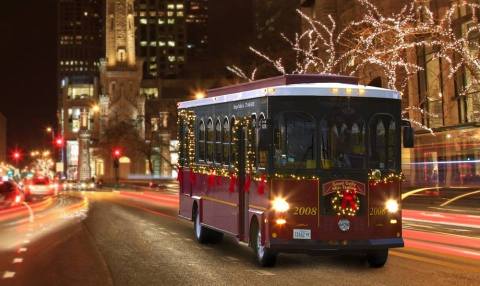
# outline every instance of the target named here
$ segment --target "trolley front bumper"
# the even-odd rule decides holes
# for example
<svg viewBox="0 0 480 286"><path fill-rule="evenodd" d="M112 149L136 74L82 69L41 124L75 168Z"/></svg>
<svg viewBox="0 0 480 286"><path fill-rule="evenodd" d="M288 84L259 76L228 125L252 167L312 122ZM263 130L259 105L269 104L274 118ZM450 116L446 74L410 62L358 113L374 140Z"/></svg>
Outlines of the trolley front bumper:
<svg viewBox="0 0 480 286"><path fill-rule="evenodd" d="M343 251L347 252L352 251L358 251L380 249L404 247L404 243L403 238L389 238L385 239L354 240L327 241L311 240L293 240L271 239L270 242L270 249L279 252L307 253L312 252L326 252Z"/></svg>

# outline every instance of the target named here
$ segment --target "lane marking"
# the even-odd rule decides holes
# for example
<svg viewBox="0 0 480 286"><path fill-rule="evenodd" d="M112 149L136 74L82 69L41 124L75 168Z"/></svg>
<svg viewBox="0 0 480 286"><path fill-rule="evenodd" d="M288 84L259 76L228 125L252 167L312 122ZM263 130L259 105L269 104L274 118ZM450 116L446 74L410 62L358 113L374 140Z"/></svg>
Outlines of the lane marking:
<svg viewBox="0 0 480 286"><path fill-rule="evenodd" d="M12 263L14 264L18 264L23 262L23 258L14 258Z"/></svg>
<svg viewBox="0 0 480 286"><path fill-rule="evenodd" d="M18 252L19 253L26 252L27 250L27 248L23 247L19 249Z"/></svg>
<svg viewBox="0 0 480 286"><path fill-rule="evenodd" d="M26 239L28 240L24 240L23 243L25 244L29 244L30 242L30 240Z"/></svg>
<svg viewBox="0 0 480 286"><path fill-rule="evenodd" d="M7 271L5 271L3 277L3 279L7 279L12 278L15 276L15 272Z"/></svg>
<svg viewBox="0 0 480 286"><path fill-rule="evenodd" d="M248 270L246 271L252 272L258 275L263 276L273 276L277 275L273 273L265 270Z"/></svg>

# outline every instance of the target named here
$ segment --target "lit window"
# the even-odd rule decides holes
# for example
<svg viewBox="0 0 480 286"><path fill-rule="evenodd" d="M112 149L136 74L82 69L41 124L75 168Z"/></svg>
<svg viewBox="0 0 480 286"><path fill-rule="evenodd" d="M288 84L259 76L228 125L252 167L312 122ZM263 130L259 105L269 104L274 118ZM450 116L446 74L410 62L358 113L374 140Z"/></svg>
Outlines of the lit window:
<svg viewBox="0 0 480 286"><path fill-rule="evenodd" d="M179 10L184 8L184 5L182 4L177 4L176 6L177 10L178 8Z"/></svg>
<svg viewBox="0 0 480 286"><path fill-rule="evenodd" d="M169 9L175 9L175 5L173 4L168 4L167 7Z"/></svg>
<svg viewBox="0 0 480 286"><path fill-rule="evenodd" d="M140 44L142 46L147 46L147 42L145 41L141 41Z"/></svg>
<svg viewBox="0 0 480 286"><path fill-rule="evenodd" d="M174 56L169 56L168 59L170 62L175 62L176 61L176 57Z"/></svg>
<svg viewBox="0 0 480 286"><path fill-rule="evenodd" d="M183 17L184 15L183 11L178 11L177 13L177 17Z"/></svg>
<svg viewBox="0 0 480 286"><path fill-rule="evenodd" d="M168 41L168 46L171 47L175 47L175 42L173 41Z"/></svg>
<svg viewBox="0 0 480 286"><path fill-rule="evenodd" d="M167 22L169 24L174 24L175 23L175 19L168 19Z"/></svg>
<svg viewBox="0 0 480 286"><path fill-rule="evenodd" d="M157 46L157 42L150 42L150 46L156 47Z"/></svg>
<svg viewBox="0 0 480 286"><path fill-rule="evenodd" d="M158 19L158 24L160 25L162 25L166 22L162 19Z"/></svg>
<svg viewBox="0 0 480 286"><path fill-rule="evenodd" d="M138 14L142 17L145 17L146 16L146 12L144 11L142 11Z"/></svg>
<svg viewBox="0 0 480 286"><path fill-rule="evenodd" d="M141 24L147 24L147 19L145 18L141 18L140 21Z"/></svg>
<svg viewBox="0 0 480 286"><path fill-rule="evenodd" d="M183 56L179 56L178 59L178 61L183 62L185 60Z"/></svg>
<svg viewBox="0 0 480 286"><path fill-rule="evenodd" d="M165 42L164 41L160 41L159 40L158 45L161 47L165 46Z"/></svg>
<svg viewBox="0 0 480 286"><path fill-rule="evenodd" d="M168 17L172 17L174 14L174 12L170 11L168 11L167 14Z"/></svg>

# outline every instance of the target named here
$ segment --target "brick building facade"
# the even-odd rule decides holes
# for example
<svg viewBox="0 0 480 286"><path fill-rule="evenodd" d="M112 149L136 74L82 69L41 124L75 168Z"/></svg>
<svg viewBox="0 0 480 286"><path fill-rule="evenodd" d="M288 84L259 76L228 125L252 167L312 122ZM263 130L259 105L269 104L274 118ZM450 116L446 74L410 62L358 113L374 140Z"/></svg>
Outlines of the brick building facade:
<svg viewBox="0 0 480 286"><path fill-rule="evenodd" d="M419 47L408 52L408 61L416 64L424 69L408 79L408 84L403 93L403 107L412 106L419 107L437 116L424 116L410 112L409 117L414 119L433 129L434 134L420 129L416 130L415 148L410 150L403 150L402 155L403 169L409 184L418 186L425 185L443 185L447 186L463 184L480 184L480 116L479 93L478 89L464 95L459 91L470 82L469 74L464 71L451 78L447 75L451 66L442 58L434 59L430 50L426 48ZM325 20L328 14L332 15L336 22L339 30L353 20L359 19L364 10L356 0L305 0L303 4L303 10L310 15L319 20ZM411 0L371 0L385 16L398 11ZM386 80L374 67L359 75L361 83L386 87ZM468 9L457 9L455 27L456 33L463 33L471 23ZM450 8L452 1L437 0L423 1L429 7L438 19Z"/></svg>

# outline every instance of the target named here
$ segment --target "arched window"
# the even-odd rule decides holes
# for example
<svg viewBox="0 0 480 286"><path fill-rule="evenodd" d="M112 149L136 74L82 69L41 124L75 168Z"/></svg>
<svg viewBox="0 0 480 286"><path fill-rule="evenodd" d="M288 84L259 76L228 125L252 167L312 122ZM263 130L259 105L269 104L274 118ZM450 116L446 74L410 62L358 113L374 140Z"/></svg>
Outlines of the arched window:
<svg viewBox="0 0 480 286"><path fill-rule="evenodd" d="M222 161L222 136L221 131L222 133L222 128L221 124L220 119L217 119L215 126L215 143L216 141L215 148L215 162L217 163L221 163Z"/></svg>
<svg viewBox="0 0 480 286"><path fill-rule="evenodd" d="M366 128L362 117L357 114L353 108L342 110L333 110L325 118L320 121L321 157L322 168L326 169L335 168L360 169L365 167L366 160L365 143L365 136Z"/></svg>
<svg viewBox="0 0 480 286"><path fill-rule="evenodd" d="M235 118L233 117L231 118L230 129L230 151L229 149L230 155L230 159L231 165L235 165L236 166L234 167L239 167L234 164L236 164L237 160L238 144L237 145L234 138L237 136L238 136L235 131L235 123L236 125Z"/></svg>
<svg viewBox="0 0 480 286"><path fill-rule="evenodd" d="M223 150L223 162L226 166L230 164L230 155L229 157L230 151L230 146L231 136L230 138L231 133L228 118L225 118L223 124L222 134Z"/></svg>
<svg viewBox="0 0 480 286"><path fill-rule="evenodd" d="M370 124L370 167L374 169L392 169L397 167L397 155L396 146L398 142L397 126L393 118L388 115L375 115Z"/></svg>
<svg viewBox="0 0 480 286"><path fill-rule="evenodd" d="M264 114L261 114L258 120L257 137L257 143L256 141L257 149L257 157L258 167L261 168L266 168L268 157L267 159L268 152L268 148L265 147L267 146L259 146L259 134L258 132L264 127L266 127L266 120Z"/></svg>
<svg viewBox="0 0 480 286"><path fill-rule="evenodd" d="M395 153L396 139L396 125L394 120L391 120L389 126L388 130L387 145L387 167L392 169L396 167L395 161L396 151Z"/></svg>
<svg viewBox="0 0 480 286"><path fill-rule="evenodd" d="M316 139L315 134L316 126L314 118L307 113L299 112L287 112L277 116L274 121L274 139L275 151L274 158L276 168L301 169L312 169L316 168Z"/></svg>
<svg viewBox="0 0 480 286"><path fill-rule="evenodd" d="M205 136L205 125L203 121L203 119L200 123L199 128L198 151L198 157L199 161L205 161L206 157L205 156L205 143L206 145Z"/></svg>
<svg viewBox="0 0 480 286"><path fill-rule="evenodd" d="M209 119L207 125L207 135L206 144L207 149L206 160L210 162L213 162L214 156L214 128L212 119Z"/></svg>
<svg viewBox="0 0 480 286"><path fill-rule="evenodd" d="M250 136L246 136L247 140L248 140L247 145L248 146L249 145L251 149L250 150L254 152L255 154L255 158L251 158L254 160L253 165L257 167L257 155L258 157L257 150L257 126L256 115L254 114L252 115L251 116L251 121L250 132L247 131L247 135L249 134ZM248 153L248 149L246 149Z"/></svg>

